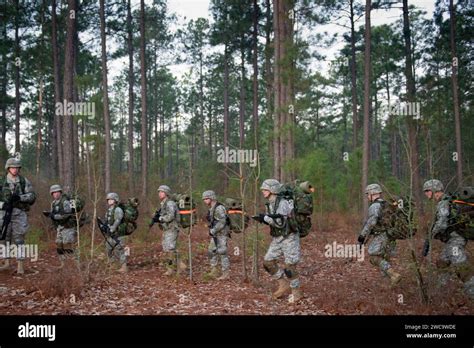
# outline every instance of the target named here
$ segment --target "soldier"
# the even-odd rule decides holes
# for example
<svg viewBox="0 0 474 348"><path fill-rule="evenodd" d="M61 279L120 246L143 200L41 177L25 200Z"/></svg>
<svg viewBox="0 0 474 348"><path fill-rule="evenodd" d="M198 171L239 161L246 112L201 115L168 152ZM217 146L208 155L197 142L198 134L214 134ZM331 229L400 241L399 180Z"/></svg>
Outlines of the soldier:
<svg viewBox="0 0 474 348"><path fill-rule="evenodd" d="M118 205L120 201L117 193L108 193L106 197L108 206L105 218L105 223L109 226L110 236L106 236L106 249L109 259L116 259L121 265L119 272L124 273L128 272L127 261L127 256L125 250L125 242L126 236L120 232L119 226L121 225L124 216L124 212Z"/></svg>
<svg viewBox="0 0 474 348"><path fill-rule="evenodd" d="M267 179L262 183L261 190L264 197L268 202L266 205L266 213L259 216L259 222L268 224L270 227L270 233L272 237L272 241L264 258L264 268L278 283L278 288L273 294L273 298L281 298L291 291L290 299L294 302L299 301L303 296L301 289L297 267L301 254L299 233L290 231L288 220L292 213L293 207L289 201L277 195L282 185L276 179ZM284 258L284 267L279 267L278 260L282 255Z"/></svg>
<svg viewBox="0 0 474 348"><path fill-rule="evenodd" d="M365 243L370 235L375 235L368 247L368 252L370 261L374 266L379 267L384 275L389 277L392 285L397 284L401 279L401 275L394 271L390 263L390 259L394 246L395 242L390 240L384 228L381 223L383 205L388 203L382 199L382 190L379 184L370 184L367 187L365 192L368 200L371 203L368 211L368 217L358 238L358 242L362 245Z"/></svg>
<svg viewBox="0 0 474 348"><path fill-rule="evenodd" d="M75 210L72 203L68 197L64 195L61 186L57 184L50 186L50 193L53 199L51 206L50 218L52 219L57 231L56 243L57 251L61 264L63 268L65 259L74 255L75 247L77 240L76 219L74 218Z"/></svg>
<svg viewBox="0 0 474 348"><path fill-rule="evenodd" d="M440 240L445 244L436 262L437 268L447 275L451 265L459 279L464 283L464 292L472 299L474 299L474 272L468 261L467 253L465 249L467 242L466 238L459 234L453 226L449 226L450 211L451 209L449 196L444 193L444 186L440 180L433 179L425 182L423 188L425 196L430 200L437 202L437 206L435 220L432 226L429 238L425 243L425 247L423 253L424 256L428 255L430 239L432 238Z"/></svg>
<svg viewBox="0 0 474 348"><path fill-rule="evenodd" d="M165 273L166 277L172 275L175 271L178 258L177 247L177 241L179 232L179 228L177 220L178 214L178 210L176 202L171 197L171 188L165 185L161 185L158 189L160 201L160 209L156 212L154 217L150 224L150 227L156 222L160 223L160 227L164 230L163 234L162 245L164 256L164 264L167 269ZM178 268L178 272L184 272L186 269L186 265L183 261L179 260L177 268Z"/></svg>
<svg viewBox="0 0 474 348"><path fill-rule="evenodd" d="M209 224L209 232L211 239L208 248L208 252L210 259L211 268L210 275L212 277L216 277L218 273L217 266L220 258L222 272L221 276L216 280L227 280L230 276L230 261L227 252L227 243L229 236L229 227L226 209L225 209L224 205L218 202L215 192L210 190L203 193L202 198L205 204L210 208L207 217Z"/></svg>
<svg viewBox="0 0 474 348"><path fill-rule="evenodd" d="M26 212L29 211L31 205L35 202L36 196L29 180L20 174L21 164L20 160L16 158L11 158L6 161L5 170L7 171L6 176L0 179L2 187L0 194L0 226L4 225L4 217L11 213L11 218L4 236L5 240L1 241L3 243L8 243L17 245L19 250L17 257L17 274L24 274L24 251L23 246L25 242L25 236L29 228L28 219ZM10 266L9 259L6 259L3 266L0 269L8 269Z"/></svg>

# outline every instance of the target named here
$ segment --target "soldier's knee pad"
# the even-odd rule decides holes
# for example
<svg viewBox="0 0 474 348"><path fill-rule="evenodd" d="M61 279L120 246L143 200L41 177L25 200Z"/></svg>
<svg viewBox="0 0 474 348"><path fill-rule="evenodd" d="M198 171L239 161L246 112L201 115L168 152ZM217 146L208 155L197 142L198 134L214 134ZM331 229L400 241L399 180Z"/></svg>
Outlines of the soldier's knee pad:
<svg viewBox="0 0 474 348"><path fill-rule="evenodd" d="M298 277L298 273L296 268L296 264L285 264L284 272L287 278L290 279L294 279Z"/></svg>
<svg viewBox="0 0 474 348"><path fill-rule="evenodd" d="M73 254L74 252L74 244L70 243L67 243L63 244L63 253L66 254Z"/></svg>
<svg viewBox="0 0 474 348"><path fill-rule="evenodd" d="M273 275L277 273L278 269L277 261L275 260L272 260L268 261L264 261L263 265L265 270L270 274Z"/></svg>
<svg viewBox="0 0 474 348"><path fill-rule="evenodd" d="M57 251L58 256L59 255L63 255L64 253L64 249L62 248L58 248L56 249Z"/></svg>
<svg viewBox="0 0 474 348"><path fill-rule="evenodd" d="M369 258L370 263L375 266L378 267L383 258L381 256L377 255L370 255Z"/></svg>
<svg viewBox="0 0 474 348"><path fill-rule="evenodd" d="M227 253L227 246L222 246L218 248L217 249L217 254L222 255L228 254Z"/></svg>

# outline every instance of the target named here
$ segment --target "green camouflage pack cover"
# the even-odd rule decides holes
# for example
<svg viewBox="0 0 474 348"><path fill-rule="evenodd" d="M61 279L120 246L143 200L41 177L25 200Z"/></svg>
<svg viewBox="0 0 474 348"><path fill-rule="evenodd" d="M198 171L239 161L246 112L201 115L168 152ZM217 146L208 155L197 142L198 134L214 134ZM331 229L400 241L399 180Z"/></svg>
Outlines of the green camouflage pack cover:
<svg viewBox="0 0 474 348"><path fill-rule="evenodd" d="M229 220L229 227L230 231L236 233L240 233L248 227L250 218L243 212L242 207L242 201L237 199L225 198L224 205L226 208Z"/></svg>
<svg viewBox="0 0 474 348"><path fill-rule="evenodd" d="M139 204L139 200L134 197L128 199L126 203L119 203L119 207L123 210L124 216L121 223L118 227L119 234L120 236L129 235L135 231L137 227L136 220L138 219L139 213L138 208Z"/></svg>
<svg viewBox="0 0 474 348"><path fill-rule="evenodd" d="M383 201L381 216L376 227L382 232L386 232L390 240L405 239L410 238L416 234L415 208L414 201L408 197L400 198L389 201Z"/></svg>
<svg viewBox="0 0 474 348"><path fill-rule="evenodd" d="M299 232L300 237L304 237L308 235L311 230L312 223L311 218L313 211L313 198L312 194L314 190L310 183L306 181L295 180L294 182L285 184L282 186L278 195L288 200L293 201L294 208L293 213L288 220L290 229L293 232Z"/></svg>
<svg viewBox="0 0 474 348"><path fill-rule="evenodd" d="M195 225L197 222L196 205L195 201L191 199L191 196L186 194L176 194L171 197L177 204L178 208L178 215L177 219L178 223L181 228L188 228L192 225ZM192 200L192 204L191 203Z"/></svg>
<svg viewBox="0 0 474 348"><path fill-rule="evenodd" d="M474 240L474 187L463 187L457 192L448 197L450 204L450 209L449 224L448 231L454 230L463 237L469 240Z"/></svg>

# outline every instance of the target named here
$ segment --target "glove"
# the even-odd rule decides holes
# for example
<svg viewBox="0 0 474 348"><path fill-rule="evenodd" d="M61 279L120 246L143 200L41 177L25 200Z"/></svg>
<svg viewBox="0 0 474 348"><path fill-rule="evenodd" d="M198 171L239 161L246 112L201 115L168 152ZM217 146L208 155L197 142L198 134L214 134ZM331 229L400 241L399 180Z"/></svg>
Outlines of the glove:
<svg viewBox="0 0 474 348"><path fill-rule="evenodd" d="M264 215L263 218L264 221L262 221L266 224L269 224L273 221L272 218L266 215Z"/></svg>
<svg viewBox="0 0 474 348"><path fill-rule="evenodd" d="M210 229L209 231L209 235L212 237L216 237L216 233L214 229Z"/></svg>
<svg viewBox="0 0 474 348"><path fill-rule="evenodd" d="M365 243L365 239L366 239L363 235L359 235L357 241L358 239L358 243L361 245L363 245Z"/></svg>
<svg viewBox="0 0 474 348"><path fill-rule="evenodd" d="M19 202L21 199L20 194L19 196L16 192L12 194L11 198L11 202L14 203Z"/></svg>
<svg viewBox="0 0 474 348"><path fill-rule="evenodd" d="M252 220L253 219L260 223L265 223L265 220L264 219L266 215L264 214L257 214L259 215L252 216Z"/></svg>

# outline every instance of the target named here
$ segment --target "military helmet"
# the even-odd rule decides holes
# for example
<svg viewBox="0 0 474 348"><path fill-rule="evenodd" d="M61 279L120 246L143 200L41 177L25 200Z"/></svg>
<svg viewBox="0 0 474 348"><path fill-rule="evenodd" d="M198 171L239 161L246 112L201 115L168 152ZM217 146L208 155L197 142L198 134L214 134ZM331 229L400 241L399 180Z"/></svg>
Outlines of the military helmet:
<svg viewBox="0 0 474 348"><path fill-rule="evenodd" d="M216 194L214 191L210 190L203 192L202 196L202 200L207 199L215 200L217 199Z"/></svg>
<svg viewBox="0 0 474 348"><path fill-rule="evenodd" d="M10 168L20 168L22 167L21 162L19 159L12 157L14 158L9 158L6 162L5 166L5 170L8 170Z"/></svg>
<svg viewBox="0 0 474 348"><path fill-rule="evenodd" d="M267 190L271 192L273 194L278 194L282 186L278 180L274 179L267 179L265 180L264 180L260 188L260 190Z"/></svg>
<svg viewBox="0 0 474 348"><path fill-rule="evenodd" d="M169 196L171 194L171 190L169 186L165 185L160 185L157 191L161 191L165 193Z"/></svg>
<svg viewBox="0 0 474 348"><path fill-rule="evenodd" d="M106 199L107 200L111 199L117 201L115 202L119 203L119 197L117 193L112 192L107 194Z"/></svg>
<svg viewBox="0 0 474 348"><path fill-rule="evenodd" d="M61 186L59 184L55 184L50 187L50 194L52 194L52 193L60 191L61 192L63 191Z"/></svg>
<svg viewBox="0 0 474 348"><path fill-rule="evenodd" d="M365 192L367 194L378 194L383 192L379 184L371 184L367 186Z"/></svg>
<svg viewBox="0 0 474 348"><path fill-rule="evenodd" d="M430 191L435 192L444 191L444 186L440 180L435 179L431 179L431 180L426 181L423 186L423 191Z"/></svg>

